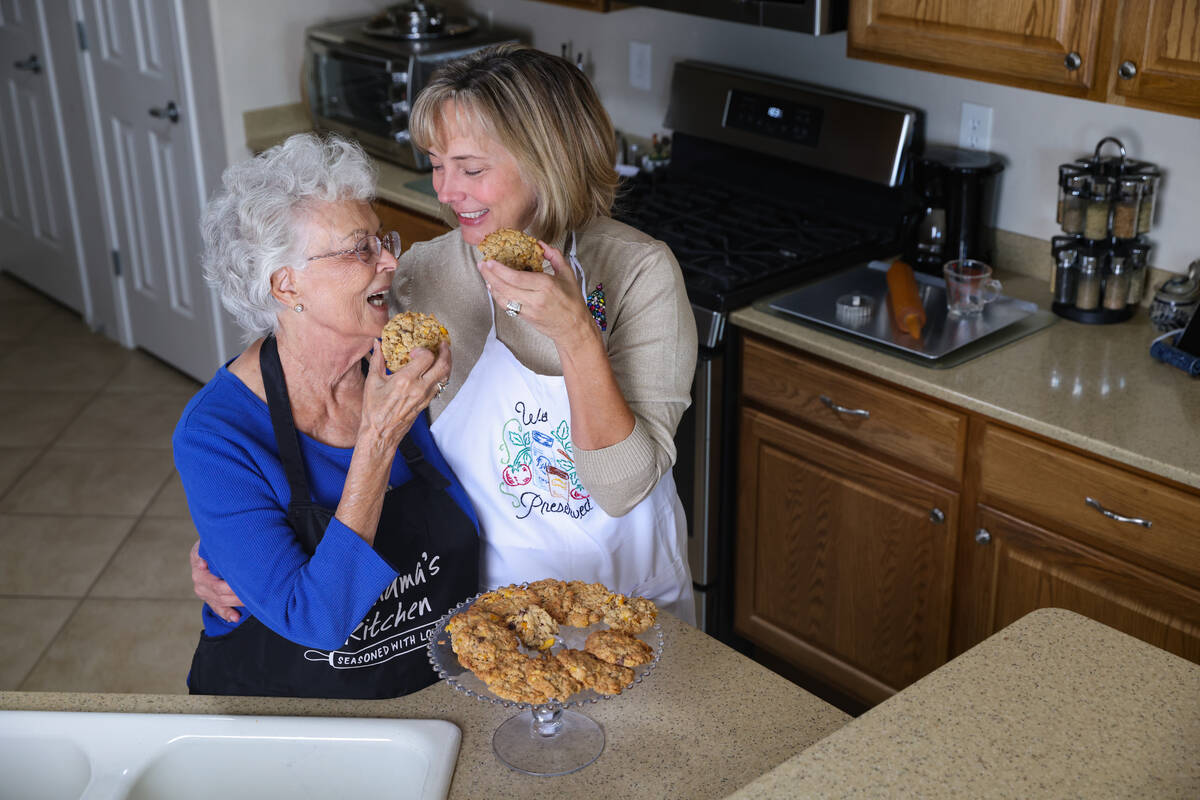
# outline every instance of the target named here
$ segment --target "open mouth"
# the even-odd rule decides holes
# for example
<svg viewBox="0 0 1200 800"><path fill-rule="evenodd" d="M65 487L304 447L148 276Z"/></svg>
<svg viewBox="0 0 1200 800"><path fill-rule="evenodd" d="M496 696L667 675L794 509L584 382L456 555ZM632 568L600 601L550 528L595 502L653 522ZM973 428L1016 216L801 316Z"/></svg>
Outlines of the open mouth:
<svg viewBox="0 0 1200 800"><path fill-rule="evenodd" d="M482 209L482 210L470 212L459 212L458 215L461 219L470 220L477 220L487 213L488 209Z"/></svg>
<svg viewBox="0 0 1200 800"><path fill-rule="evenodd" d="M386 309L388 305L387 290L385 289L368 295L367 300L368 304L378 308L382 308Z"/></svg>

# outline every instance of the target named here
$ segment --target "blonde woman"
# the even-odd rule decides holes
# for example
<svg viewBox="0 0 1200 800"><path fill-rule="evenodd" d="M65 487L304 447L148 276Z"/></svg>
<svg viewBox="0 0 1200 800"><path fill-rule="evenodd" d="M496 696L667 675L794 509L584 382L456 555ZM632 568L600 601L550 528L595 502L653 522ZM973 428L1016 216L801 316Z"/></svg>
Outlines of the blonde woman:
<svg viewBox="0 0 1200 800"><path fill-rule="evenodd" d="M445 65L415 102L410 123L413 141L430 155L436 193L458 229L430 242L415 244L400 260L393 286L400 307L436 313L452 332L455 354L449 387L431 406L434 436L470 495L483 528L482 580L488 587L547 577L601 582L622 592L647 595L689 622L695 620L683 514L672 476L674 430L689 401L696 356L696 330L679 267L667 246L609 217L617 184L613 125L584 73L565 60L524 46L506 45L481 51ZM541 241L554 274L516 271L494 261L481 261L477 246L486 235L503 227L525 231Z"/></svg>

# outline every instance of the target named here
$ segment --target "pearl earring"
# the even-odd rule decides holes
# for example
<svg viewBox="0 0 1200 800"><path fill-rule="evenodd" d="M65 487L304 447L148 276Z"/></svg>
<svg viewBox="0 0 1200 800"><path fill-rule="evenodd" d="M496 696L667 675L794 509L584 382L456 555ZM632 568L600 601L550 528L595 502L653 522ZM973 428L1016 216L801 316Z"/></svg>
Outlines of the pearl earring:
<svg viewBox="0 0 1200 800"><path fill-rule="evenodd" d="M304 310L304 306L303 305L298 303L294 307L294 311L298 313L302 312Z"/></svg>

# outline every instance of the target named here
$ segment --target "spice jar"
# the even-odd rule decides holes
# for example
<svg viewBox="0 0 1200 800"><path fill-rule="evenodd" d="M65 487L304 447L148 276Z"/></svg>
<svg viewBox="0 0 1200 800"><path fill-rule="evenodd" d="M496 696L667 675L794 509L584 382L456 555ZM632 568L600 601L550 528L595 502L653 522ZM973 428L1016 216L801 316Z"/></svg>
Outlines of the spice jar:
<svg viewBox="0 0 1200 800"><path fill-rule="evenodd" d="M1071 304L1075 302L1077 289L1078 273L1076 267L1077 251L1073 249L1062 249L1057 252L1056 256L1057 260L1052 288L1054 301L1058 303Z"/></svg>
<svg viewBox="0 0 1200 800"><path fill-rule="evenodd" d="M1096 240L1108 238L1109 234L1110 190L1112 184L1106 179L1093 180L1086 210L1084 236L1089 239Z"/></svg>
<svg viewBox="0 0 1200 800"><path fill-rule="evenodd" d="M1142 182L1141 201L1139 207L1137 230L1138 234L1150 232L1158 190L1160 175L1157 171L1148 171L1139 176Z"/></svg>
<svg viewBox="0 0 1200 800"><path fill-rule="evenodd" d="M1141 176L1122 177L1117 184L1117 194L1113 210L1112 223L1112 236L1119 238L1132 238L1137 235L1139 208L1143 186L1143 181Z"/></svg>
<svg viewBox="0 0 1200 800"><path fill-rule="evenodd" d="M1094 250L1089 249L1082 252L1079 258L1078 277L1074 304L1076 308L1083 310L1094 310L1100 305L1101 289L1101 276L1099 259Z"/></svg>
<svg viewBox="0 0 1200 800"><path fill-rule="evenodd" d="M1120 310L1124 308L1127 302L1128 290L1130 276L1127 266L1127 256L1113 252L1110 257L1109 270L1104 282L1103 299L1103 307L1110 310Z"/></svg>
<svg viewBox="0 0 1200 800"><path fill-rule="evenodd" d="M1130 276L1127 298L1127 304L1135 305L1141 302L1146 282L1149 246L1141 242L1129 244L1129 255L1128 264Z"/></svg>
<svg viewBox="0 0 1200 800"><path fill-rule="evenodd" d="M1056 222L1062 225L1066 204L1066 199L1070 194L1074 178L1086 172L1086 167L1075 164L1061 164L1059 168L1059 189L1056 216Z"/></svg>
<svg viewBox="0 0 1200 800"><path fill-rule="evenodd" d="M1070 176L1067 180L1066 192L1063 198L1063 210L1061 222L1062 229L1065 233L1079 235L1084 233L1089 190L1089 176L1083 172Z"/></svg>

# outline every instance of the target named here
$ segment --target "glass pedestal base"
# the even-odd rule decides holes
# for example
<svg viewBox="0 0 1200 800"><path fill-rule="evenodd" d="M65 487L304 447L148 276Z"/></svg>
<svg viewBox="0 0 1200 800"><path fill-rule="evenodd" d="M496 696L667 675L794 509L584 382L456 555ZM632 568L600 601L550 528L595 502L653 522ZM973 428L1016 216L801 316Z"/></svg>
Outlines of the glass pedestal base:
<svg viewBox="0 0 1200 800"><path fill-rule="evenodd" d="M493 749L500 761L512 769L535 776L557 776L575 772L594 762L604 750L605 736L602 727L588 716L556 706L538 706L511 717L499 726L493 736Z"/></svg>

